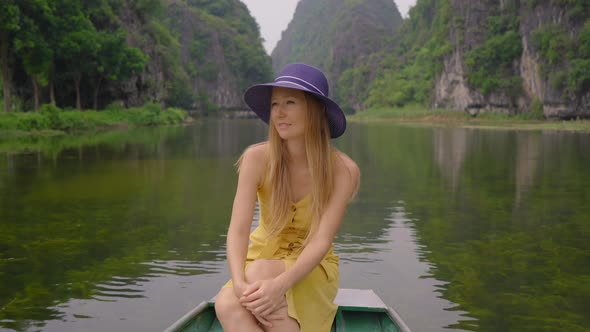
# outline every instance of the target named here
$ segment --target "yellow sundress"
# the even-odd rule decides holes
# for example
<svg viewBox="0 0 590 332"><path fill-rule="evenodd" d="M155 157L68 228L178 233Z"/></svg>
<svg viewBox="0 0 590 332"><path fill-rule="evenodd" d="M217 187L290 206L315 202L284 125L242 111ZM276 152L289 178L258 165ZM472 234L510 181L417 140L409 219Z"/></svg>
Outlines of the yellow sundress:
<svg viewBox="0 0 590 332"><path fill-rule="evenodd" d="M289 316L298 321L302 332L329 332L337 309L333 301L337 293L339 282L339 257L333 253L333 244L320 264L286 293ZM248 249L246 265L256 259L279 259L284 261L288 270L294 264L301 251L301 247L311 223L310 212L310 194L292 205L288 215L290 222L278 236L270 236L268 230L265 217L269 213L270 195L269 185L265 181L264 185L259 188L257 193L260 212L259 226L250 234L250 244ZM232 287L231 279L224 287Z"/></svg>

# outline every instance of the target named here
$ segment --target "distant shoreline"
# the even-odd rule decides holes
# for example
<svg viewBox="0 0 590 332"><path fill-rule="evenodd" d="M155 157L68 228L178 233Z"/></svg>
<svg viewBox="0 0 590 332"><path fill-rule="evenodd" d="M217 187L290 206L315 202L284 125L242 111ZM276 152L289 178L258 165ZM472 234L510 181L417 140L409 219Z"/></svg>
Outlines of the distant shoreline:
<svg viewBox="0 0 590 332"><path fill-rule="evenodd" d="M549 130L583 132L590 133L590 120L586 119L568 120L557 120L538 119L539 115L522 114L524 115L514 115L491 113L484 113L477 116L472 116L466 113L460 111L444 110L430 110L419 106L414 108L410 107L401 109L380 109L363 111L347 117L351 122L395 122L405 125L413 125L443 127L477 128L486 129L509 130Z"/></svg>
<svg viewBox="0 0 590 332"><path fill-rule="evenodd" d="M148 103L143 106L126 109L114 105L105 110L100 111L88 110L64 110L49 104L44 104L38 112L18 112L0 113L0 141L30 137L39 138L100 131L108 131L114 129L149 126L180 125L193 121L184 110L175 108L162 109L158 104Z"/></svg>

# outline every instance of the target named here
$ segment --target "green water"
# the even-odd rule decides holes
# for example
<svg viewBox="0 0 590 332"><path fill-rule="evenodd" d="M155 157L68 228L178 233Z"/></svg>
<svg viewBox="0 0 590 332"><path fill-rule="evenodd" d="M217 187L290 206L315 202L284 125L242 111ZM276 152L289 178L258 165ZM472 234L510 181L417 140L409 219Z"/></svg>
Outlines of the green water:
<svg viewBox="0 0 590 332"><path fill-rule="evenodd" d="M358 162L363 174L359 197L350 207L335 245L341 259L341 288L374 288L386 303L396 309L415 332L463 330L476 331L590 331L590 209L590 134L532 131L525 132L447 128L412 128L388 124L352 124L336 145ZM136 129L79 137L60 137L37 141L1 142L0 167L0 331L160 331L197 304L213 296L229 276L224 263L225 237L237 177L233 164L245 146L265 139L266 127L257 120L210 120L186 127Z"/></svg>

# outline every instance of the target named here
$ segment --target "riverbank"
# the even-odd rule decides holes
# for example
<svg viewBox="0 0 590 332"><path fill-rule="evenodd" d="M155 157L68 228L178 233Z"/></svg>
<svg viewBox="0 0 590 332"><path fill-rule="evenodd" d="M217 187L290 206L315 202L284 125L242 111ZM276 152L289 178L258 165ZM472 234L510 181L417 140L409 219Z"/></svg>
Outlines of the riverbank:
<svg viewBox="0 0 590 332"><path fill-rule="evenodd" d="M57 136L75 132L84 132L98 130L105 130L113 128L122 128L181 124L189 118L186 111L179 109L171 108L164 110L157 104L150 103L143 106L126 109L116 106L111 106L101 111L87 110L83 111L77 110L64 110L49 104L42 106L39 112L28 112L0 113L0 140L22 137L44 137Z"/></svg>
<svg viewBox="0 0 590 332"><path fill-rule="evenodd" d="M57 156L62 150L71 149L79 150L86 146L101 146L108 149L117 150L127 145L134 145L154 147L164 139L173 138L183 134L184 126L172 126L144 127L132 127L128 128L94 131L79 132L75 134L57 134L45 133L46 136L34 135L16 137L0 138L0 155L4 153L37 153L48 156Z"/></svg>
<svg viewBox="0 0 590 332"><path fill-rule="evenodd" d="M378 109L373 109L357 113L347 118L351 121L365 122L380 121L391 121L409 125L434 126L442 126L472 128L499 129L522 130L558 130L582 132L590 132L590 120L546 120L538 113L514 115L491 113L486 113L475 116L459 111L437 109L437 110L426 109L421 106L409 106L402 108Z"/></svg>

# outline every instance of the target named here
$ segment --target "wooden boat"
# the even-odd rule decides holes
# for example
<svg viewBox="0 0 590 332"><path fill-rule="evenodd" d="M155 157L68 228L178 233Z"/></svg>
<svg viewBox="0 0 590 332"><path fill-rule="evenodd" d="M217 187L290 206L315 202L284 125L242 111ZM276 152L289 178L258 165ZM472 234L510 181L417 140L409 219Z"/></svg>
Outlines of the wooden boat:
<svg viewBox="0 0 590 332"><path fill-rule="evenodd" d="M404 332L412 332L404 322L396 311L385 305L381 299L371 290L355 289L339 289L335 302L339 307L332 328L333 332L371 331ZM165 332L212 332L217 331L222 332L223 330L219 322L216 318L214 306L214 298L210 301L204 301L165 330Z"/></svg>

